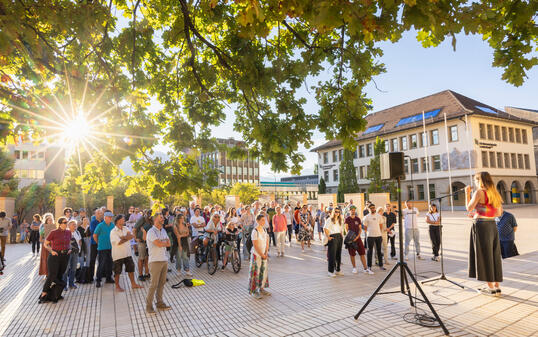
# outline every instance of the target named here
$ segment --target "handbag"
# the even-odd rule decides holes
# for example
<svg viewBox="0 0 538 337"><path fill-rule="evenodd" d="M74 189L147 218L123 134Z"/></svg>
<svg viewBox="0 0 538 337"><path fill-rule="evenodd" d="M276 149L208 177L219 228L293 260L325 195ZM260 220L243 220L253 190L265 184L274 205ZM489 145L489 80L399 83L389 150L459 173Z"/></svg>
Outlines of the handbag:
<svg viewBox="0 0 538 337"><path fill-rule="evenodd" d="M327 246L328 244L328 236L324 234L323 236L322 243L323 246Z"/></svg>

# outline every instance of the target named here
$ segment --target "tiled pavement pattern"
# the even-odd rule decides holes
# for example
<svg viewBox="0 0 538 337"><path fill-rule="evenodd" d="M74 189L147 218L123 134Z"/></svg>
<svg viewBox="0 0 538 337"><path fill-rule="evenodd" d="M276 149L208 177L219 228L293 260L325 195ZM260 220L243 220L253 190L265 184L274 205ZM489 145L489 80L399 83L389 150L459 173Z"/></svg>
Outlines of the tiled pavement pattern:
<svg viewBox="0 0 538 337"><path fill-rule="evenodd" d="M441 328L428 328L404 322L402 316L412 311L407 298L401 294L381 295L376 297L357 321L352 318L387 273L374 269L376 275L350 274L351 267L347 253L343 254L345 276L329 279L326 273L325 251L317 244L303 255L294 241L285 258L271 257L269 279L272 296L261 300L250 298L246 289L248 266L245 260L239 274L234 274L229 266L227 271L208 276L206 266L192 268L196 278L205 280L206 285L200 287L173 289L169 286L183 278L174 272L169 273L169 281L165 289L165 299L174 309L151 316L145 314L145 298L149 281L144 282L145 289L130 290L126 277L122 276L122 284L126 289L126 293L115 293L111 284L97 290L93 285L80 285L78 289L64 292L65 299L57 304L36 304L44 279L37 276L38 258L31 258L30 245L8 245L8 264L4 275L0 277L0 336L284 336L288 335L307 336L427 336L441 336ZM445 223L447 277L468 287L464 291L443 281L423 287L452 336L538 336L538 253L536 246L538 235L530 223L517 231L524 239L519 251L527 254L504 261L503 297L498 298L481 295L472 290L481 284L465 277L469 221L462 218L447 216ZM434 276L440 265L428 259L415 263L420 280L425 276ZM425 225L421 223L421 237L423 256L430 257L430 247ZM398 285L398 277L394 276L383 290L388 290ZM419 311L428 312L428 307L419 303ZM412 268L415 261L410 259L409 263Z"/></svg>

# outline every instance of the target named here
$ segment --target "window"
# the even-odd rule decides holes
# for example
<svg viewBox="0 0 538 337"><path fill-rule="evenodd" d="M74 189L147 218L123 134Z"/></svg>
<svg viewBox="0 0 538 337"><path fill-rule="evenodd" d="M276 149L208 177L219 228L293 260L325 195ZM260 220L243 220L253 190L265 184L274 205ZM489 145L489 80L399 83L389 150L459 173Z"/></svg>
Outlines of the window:
<svg viewBox="0 0 538 337"><path fill-rule="evenodd" d="M479 124L479 129L480 137L481 139L485 139L486 137L486 128L484 124L482 123Z"/></svg>
<svg viewBox="0 0 538 337"><path fill-rule="evenodd" d="M329 171L324 171L324 178L325 182L328 182L329 180Z"/></svg>
<svg viewBox="0 0 538 337"><path fill-rule="evenodd" d="M20 150L15 150L14 153L15 159L17 160L21 159L21 154Z"/></svg>
<svg viewBox="0 0 538 337"><path fill-rule="evenodd" d="M491 168L495 168L496 166L496 159L495 152L489 152L489 164Z"/></svg>
<svg viewBox="0 0 538 337"><path fill-rule="evenodd" d="M418 167L418 160L416 157L415 159L411 159L411 167L412 173L417 173L419 172Z"/></svg>
<svg viewBox="0 0 538 337"><path fill-rule="evenodd" d="M503 126L502 128L501 126L501 132L502 140L503 142L507 142L508 141L507 132L507 128Z"/></svg>
<svg viewBox="0 0 538 337"><path fill-rule="evenodd" d="M232 174L235 175L237 174L237 168L238 167L234 166L232 168Z"/></svg>
<svg viewBox="0 0 538 337"><path fill-rule="evenodd" d="M503 168L504 164L503 166L503 157L502 153L498 152L496 153L497 159L497 167L499 168Z"/></svg>
<svg viewBox="0 0 538 337"><path fill-rule="evenodd" d="M435 188L435 184L429 184L429 187L430 199L434 199L436 197Z"/></svg>
<svg viewBox="0 0 538 337"><path fill-rule="evenodd" d="M401 150L404 151L408 149L407 142L407 136L404 136L400 138L401 146Z"/></svg>
<svg viewBox="0 0 538 337"><path fill-rule="evenodd" d="M367 177L367 176L370 170L370 165L367 165L366 168L366 179Z"/></svg>
<svg viewBox="0 0 538 337"><path fill-rule="evenodd" d="M257 166L255 169L254 167L254 175L256 176L260 175L259 174Z"/></svg>
<svg viewBox="0 0 538 337"><path fill-rule="evenodd" d="M512 128L508 128L509 142L512 142L513 144L514 140L514 129Z"/></svg>
<svg viewBox="0 0 538 337"><path fill-rule="evenodd" d="M385 124L381 124L377 125L374 126L370 127L369 127L365 130L363 134L366 134L379 131L383 126Z"/></svg>
<svg viewBox="0 0 538 337"><path fill-rule="evenodd" d="M417 136L416 134L412 134L411 136L410 134L410 148L413 149L417 148L418 145L417 140Z"/></svg>
<svg viewBox="0 0 538 337"><path fill-rule="evenodd" d="M439 143L439 132L436 128L435 130L432 130L430 135L431 141L430 139L431 145L438 145Z"/></svg>
<svg viewBox="0 0 538 337"><path fill-rule="evenodd" d="M338 170L336 169L334 170L333 171L333 181L338 182L339 179L338 174Z"/></svg>
<svg viewBox="0 0 538 337"><path fill-rule="evenodd" d="M343 159L343 149L340 149L338 152L339 161L342 161Z"/></svg>
<svg viewBox="0 0 538 337"><path fill-rule="evenodd" d="M324 152L326 153L323 153L323 163L326 164L328 163L328 152Z"/></svg>
<svg viewBox="0 0 538 337"><path fill-rule="evenodd" d="M496 141L500 141L501 139L500 131L500 127L497 125L494 126L494 131L495 139Z"/></svg>
<svg viewBox="0 0 538 337"><path fill-rule="evenodd" d="M332 152L332 160L333 162L337 162L337 152L338 151L334 150Z"/></svg>
<svg viewBox="0 0 538 337"><path fill-rule="evenodd" d="M357 153L357 149L356 148L354 152L353 150L353 159L357 159L358 155Z"/></svg>
<svg viewBox="0 0 538 337"><path fill-rule="evenodd" d="M366 148L367 150L367 157L373 156L373 145L372 143L368 143Z"/></svg>
<svg viewBox="0 0 538 337"><path fill-rule="evenodd" d="M525 153L524 158L525 169L528 170L530 169L530 161L529 156L530 155L526 154Z"/></svg>
<svg viewBox="0 0 538 337"><path fill-rule="evenodd" d="M522 154L519 154L517 155L518 159L518 168L520 169L524 169L524 165L523 156Z"/></svg>
<svg viewBox="0 0 538 337"><path fill-rule="evenodd" d="M391 140L392 144L392 146L391 150L394 152L395 152L399 151L398 144L399 146L398 141L398 140L399 139L395 138Z"/></svg>
<svg viewBox="0 0 538 337"><path fill-rule="evenodd" d="M509 169L511 166L510 159L510 155L507 153L505 153L504 156L504 160L505 168Z"/></svg>
<svg viewBox="0 0 538 337"><path fill-rule="evenodd" d="M231 174L231 168L232 167L228 166L226 168L226 174L229 174L227 175Z"/></svg>
<svg viewBox="0 0 538 337"><path fill-rule="evenodd" d="M450 139L449 137L450 142L454 142L458 141L458 129L456 125L452 126L450 126L449 129Z"/></svg>
<svg viewBox="0 0 538 337"><path fill-rule="evenodd" d="M407 124L414 123L422 120L423 118L423 114L421 113L408 117L407 117L400 119L396 126L401 126ZM441 110L442 109L438 109L430 111L424 113L424 119L431 118L433 118L437 116Z"/></svg>
<svg viewBox="0 0 538 337"><path fill-rule="evenodd" d="M521 143L522 142L521 139L521 130L518 128L516 128L515 131L516 141L517 143Z"/></svg>
<svg viewBox="0 0 538 337"><path fill-rule="evenodd" d="M427 172L427 162L426 158L422 157L421 160L421 172Z"/></svg>
<svg viewBox="0 0 538 337"><path fill-rule="evenodd" d="M406 158L404 161L404 171L407 175L409 172L409 162Z"/></svg>
<svg viewBox="0 0 538 337"><path fill-rule="evenodd" d="M528 144L527 134L527 130L526 129L522 129L521 132L522 140L523 144Z"/></svg>
<svg viewBox="0 0 538 337"><path fill-rule="evenodd" d="M29 158L29 154L28 151L22 151L22 159L27 159Z"/></svg>
<svg viewBox="0 0 538 337"><path fill-rule="evenodd" d="M452 186L453 200L455 201L459 200L459 197L460 193L457 193L458 189L458 187L456 186Z"/></svg>
<svg viewBox="0 0 538 337"><path fill-rule="evenodd" d="M361 166L359 169L359 178L362 179L367 179L367 170L366 166Z"/></svg>
<svg viewBox="0 0 538 337"><path fill-rule="evenodd" d="M422 132L421 134L420 132L420 147L424 147L428 145L427 142L427 137L426 133Z"/></svg>
<svg viewBox="0 0 538 337"><path fill-rule="evenodd" d="M390 151L389 141L382 141L384 142L384 145L385 153L391 152Z"/></svg>
<svg viewBox="0 0 538 337"><path fill-rule="evenodd" d="M364 145L360 145L359 148L359 158L361 158L365 157L365 147Z"/></svg>
<svg viewBox="0 0 538 337"><path fill-rule="evenodd" d="M487 151L483 151L481 152L482 158L482 166L485 168L489 167L488 164L488 155Z"/></svg>
<svg viewBox="0 0 538 337"><path fill-rule="evenodd" d="M249 175L251 175L252 177L253 173L253 169L251 166L249 169Z"/></svg>
<svg viewBox="0 0 538 337"><path fill-rule="evenodd" d="M406 188L408 188L408 200L414 200L414 190L413 186L410 185Z"/></svg>
<svg viewBox="0 0 538 337"><path fill-rule="evenodd" d="M518 167L517 163L516 154L512 153L511 156L511 161L512 167L513 169L517 169Z"/></svg>
<svg viewBox="0 0 538 337"><path fill-rule="evenodd" d="M498 113L496 111L492 109L487 107L479 106L478 105L476 106L475 107L484 112L496 114Z"/></svg>
<svg viewBox="0 0 538 337"><path fill-rule="evenodd" d="M487 124L487 136L488 140L492 140L494 139L493 130L493 125L489 124Z"/></svg>
<svg viewBox="0 0 538 337"><path fill-rule="evenodd" d="M432 167L433 171L440 171L441 169L441 162L440 155L434 155L436 156L432 156Z"/></svg>
<svg viewBox="0 0 538 337"><path fill-rule="evenodd" d="M424 185L420 184L418 185L417 186L418 196L418 200L424 200L425 195L424 190Z"/></svg>

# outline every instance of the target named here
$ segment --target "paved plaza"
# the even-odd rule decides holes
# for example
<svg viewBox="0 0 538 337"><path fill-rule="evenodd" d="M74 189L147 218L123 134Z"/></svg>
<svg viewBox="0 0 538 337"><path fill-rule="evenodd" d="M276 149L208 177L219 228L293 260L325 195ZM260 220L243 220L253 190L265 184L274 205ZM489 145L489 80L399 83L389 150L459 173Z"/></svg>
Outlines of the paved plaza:
<svg viewBox="0 0 538 337"><path fill-rule="evenodd" d="M351 274L351 265L346 251L343 256L345 276L328 279L325 252L317 240L312 249L302 253L294 239L285 258L277 258L274 250L269 262L269 280L272 296L257 300L249 296L247 291L248 263L243 261L243 269L235 275L229 266L227 271L208 276L206 265L201 268L193 267L194 278L205 280L206 286L175 289L169 287L183 278L174 271L170 273L164 296L165 301L172 306L172 310L149 316L145 314L145 299L149 282L143 282L145 289L131 290L126 277L122 275L122 283L126 293L116 293L110 283L98 289L93 285L79 285L78 289L64 292L65 299L56 304L38 304L37 300L44 282L43 278L37 275L39 259L32 257L30 244L7 245L7 267L0 279L0 336L288 336L442 336L442 329L425 327L405 322L402 316L415 310L410 307L408 298L400 294L377 296L357 322L353 317L388 272L373 268L375 275L357 274ZM538 206L514 209L520 226L515 238L521 255L504 261L503 296L499 298L480 295L475 290L482 283L466 278L469 227L471 222L462 212L444 213L445 261L448 277L466 287L462 290L444 281L440 281L423 287L452 336L538 336L538 235L535 222ZM421 244L425 260L417 261L409 260L410 269L415 270L420 280L437 275L441 264L430 260L431 250L425 222L421 222ZM400 279L394 276L384 290L395 289ZM429 313L427 306L419 302L417 312Z"/></svg>

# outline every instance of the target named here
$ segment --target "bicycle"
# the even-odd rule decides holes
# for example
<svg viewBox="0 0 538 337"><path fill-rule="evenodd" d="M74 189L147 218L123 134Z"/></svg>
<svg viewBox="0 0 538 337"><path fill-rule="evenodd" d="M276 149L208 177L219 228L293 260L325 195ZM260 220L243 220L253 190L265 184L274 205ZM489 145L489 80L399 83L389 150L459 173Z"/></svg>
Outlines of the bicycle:
<svg viewBox="0 0 538 337"><path fill-rule="evenodd" d="M237 244L237 236L235 233L233 236L232 234L230 240L224 240L223 243L220 248L220 259L223 260L225 255L225 247L226 245L230 245L232 247L231 252L228 257L229 262L233 265L232 266L234 273L238 273L240 271L241 267L241 256L239 248Z"/></svg>
<svg viewBox="0 0 538 337"><path fill-rule="evenodd" d="M203 236L198 236L198 243L197 248L195 252L195 264L198 268L201 267L204 262L207 263L208 271L209 274L212 275L216 272L218 263L216 247L214 245L214 239L210 239L208 243L207 247L204 247L203 242Z"/></svg>

